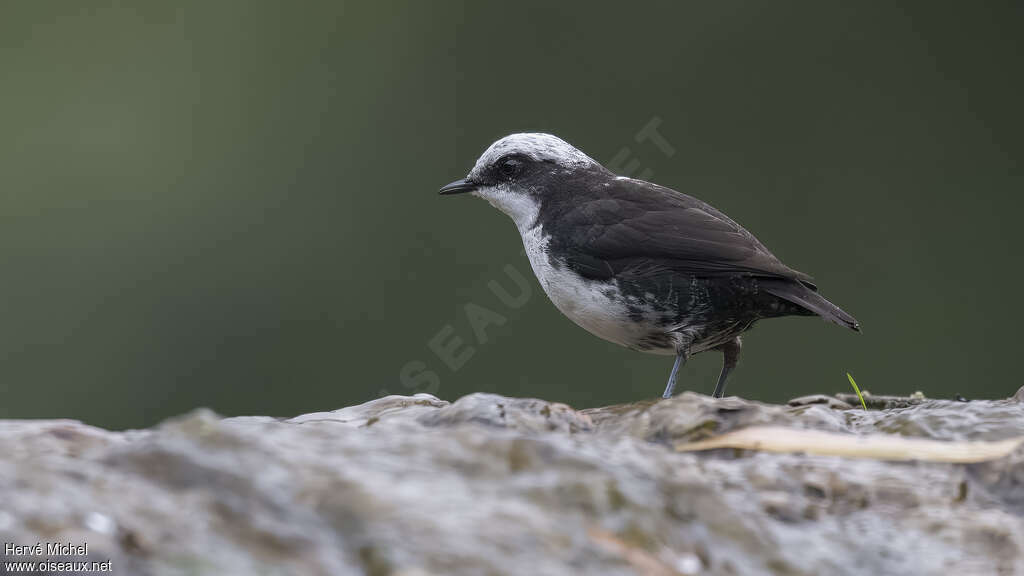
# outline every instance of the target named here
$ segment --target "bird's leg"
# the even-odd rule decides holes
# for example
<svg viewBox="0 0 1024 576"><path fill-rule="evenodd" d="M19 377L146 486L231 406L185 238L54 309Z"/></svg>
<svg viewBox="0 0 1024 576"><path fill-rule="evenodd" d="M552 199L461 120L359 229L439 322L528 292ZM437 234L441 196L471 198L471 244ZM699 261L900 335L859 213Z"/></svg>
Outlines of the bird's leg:
<svg viewBox="0 0 1024 576"><path fill-rule="evenodd" d="M723 353L723 366L715 389L713 393L713 397L720 398L724 396L727 377L737 364L742 344L740 337L738 336L732 340L718 347Z"/></svg>
<svg viewBox="0 0 1024 576"><path fill-rule="evenodd" d="M663 394L663 399L667 399L672 397L676 382L677 374L681 366L685 364L687 357L687 353L684 349L677 352L677 353L667 384L666 388Z"/></svg>

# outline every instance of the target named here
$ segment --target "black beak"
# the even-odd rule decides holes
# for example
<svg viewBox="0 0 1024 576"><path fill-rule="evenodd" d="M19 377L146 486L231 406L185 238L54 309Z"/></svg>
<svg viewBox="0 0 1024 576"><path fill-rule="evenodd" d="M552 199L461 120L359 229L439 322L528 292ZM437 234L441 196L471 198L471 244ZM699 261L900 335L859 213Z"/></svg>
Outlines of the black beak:
<svg viewBox="0 0 1024 576"><path fill-rule="evenodd" d="M477 189L477 184L468 179L461 179L450 183L441 188L439 192L442 195L450 195L471 192Z"/></svg>

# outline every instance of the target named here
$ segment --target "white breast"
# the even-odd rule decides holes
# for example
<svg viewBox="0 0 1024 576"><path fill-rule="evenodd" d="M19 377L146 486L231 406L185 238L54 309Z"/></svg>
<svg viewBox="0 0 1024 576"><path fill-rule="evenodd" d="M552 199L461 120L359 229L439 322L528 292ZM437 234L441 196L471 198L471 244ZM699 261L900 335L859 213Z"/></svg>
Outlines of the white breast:
<svg viewBox="0 0 1024 576"><path fill-rule="evenodd" d="M655 326L644 322L632 320L620 292L614 283L590 281L577 274L564 265L555 266L550 258L548 249L550 238L536 221L540 205L527 194L510 190L506 184L477 189L473 194L484 199L511 217L520 231L526 252L534 272L543 289L553 303L561 312L575 323L600 338L630 348L635 348ZM659 350L650 350L652 353L673 354L674 350Z"/></svg>
<svg viewBox="0 0 1024 576"><path fill-rule="evenodd" d="M632 347L642 339L648 328L631 320L627 308L614 284L594 282L583 278L564 265L554 266L548 252L549 239L544 233L542 226L538 225L521 232L525 250L535 274L543 289L553 303L561 312L575 323L598 337L623 346Z"/></svg>

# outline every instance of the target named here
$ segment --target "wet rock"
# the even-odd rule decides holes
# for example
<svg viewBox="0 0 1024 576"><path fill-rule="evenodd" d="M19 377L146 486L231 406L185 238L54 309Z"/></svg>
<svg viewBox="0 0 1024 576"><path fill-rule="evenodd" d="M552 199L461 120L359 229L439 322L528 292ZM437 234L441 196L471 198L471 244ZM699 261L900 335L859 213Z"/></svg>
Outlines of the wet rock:
<svg viewBox="0 0 1024 576"><path fill-rule="evenodd" d="M902 462L729 450L679 453L672 447L758 424L863 435L890 434L946 440L1002 440L1024 435L1024 404L1013 400L960 402L919 399L890 409L866 411L816 399L785 406L687 393L670 400L583 410L541 400L474 394L449 403L428 395L384 397L361 405L288 419L261 417L222 418L203 409L143 431L111 432L70 421L0 421L0 541L21 545L51 542L89 543L89 560L111 560L115 574L538 574L1024 574L1024 452L977 464Z"/></svg>
<svg viewBox="0 0 1024 576"><path fill-rule="evenodd" d="M417 420L426 426L450 426L467 423L483 424L496 427L509 428L523 432L551 432L558 431L571 433L588 431L593 427L589 417L574 410L565 404L553 403L536 399L508 398L493 394L471 394L437 410L425 414Z"/></svg>
<svg viewBox="0 0 1024 576"><path fill-rule="evenodd" d="M926 401L928 399L920 392L916 392L910 396L874 395L867 391L863 391L862 396L866 406L871 409L889 410L899 408L904 408L917 405ZM836 398L853 406L860 406L860 400L856 394L848 393L840 393L835 395Z"/></svg>
<svg viewBox="0 0 1024 576"><path fill-rule="evenodd" d="M854 408L851 404L835 397L822 394L816 394L795 398L788 401L788 406L803 406L815 404L822 404L832 409L841 410L846 410Z"/></svg>

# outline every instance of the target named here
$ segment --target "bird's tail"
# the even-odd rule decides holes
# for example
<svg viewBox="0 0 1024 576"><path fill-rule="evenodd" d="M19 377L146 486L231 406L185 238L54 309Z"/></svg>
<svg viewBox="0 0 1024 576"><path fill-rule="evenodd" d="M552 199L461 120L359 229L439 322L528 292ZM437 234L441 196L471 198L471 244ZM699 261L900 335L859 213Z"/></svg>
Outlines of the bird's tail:
<svg viewBox="0 0 1024 576"><path fill-rule="evenodd" d="M800 282L786 279L761 279L758 283L761 288L767 292L797 305L815 314L832 323L860 332L860 326L856 319L823 297L814 289Z"/></svg>

